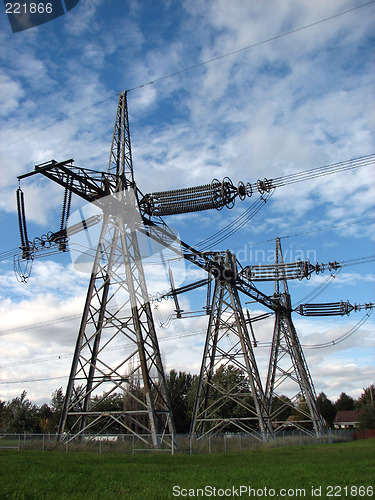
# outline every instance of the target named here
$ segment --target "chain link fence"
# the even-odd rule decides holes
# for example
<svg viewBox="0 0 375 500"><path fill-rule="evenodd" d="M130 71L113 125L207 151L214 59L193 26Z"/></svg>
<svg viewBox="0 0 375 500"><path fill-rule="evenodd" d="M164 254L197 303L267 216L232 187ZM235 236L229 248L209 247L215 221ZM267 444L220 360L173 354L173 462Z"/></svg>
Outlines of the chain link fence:
<svg viewBox="0 0 375 500"><path fill-rule="evenodd" d="M220 434L198 437L187 435L177 435L177 446L172 446L156 449L151 442L146 443L145 440L133 435L124 434L114 435L85 435L75 436L66 434L59 442L55 434L0 434L0 450L31 450L68 452L123 453L131 454L145 452L163 452L183 454L197 454L228 453L246 451L262 448L283 447L308 445L349 441L353 438L353 429L328 430L322 437L311 436L301 431L286 431L278 434L275 440L265 442L256 435L242 434Z"/></svg>

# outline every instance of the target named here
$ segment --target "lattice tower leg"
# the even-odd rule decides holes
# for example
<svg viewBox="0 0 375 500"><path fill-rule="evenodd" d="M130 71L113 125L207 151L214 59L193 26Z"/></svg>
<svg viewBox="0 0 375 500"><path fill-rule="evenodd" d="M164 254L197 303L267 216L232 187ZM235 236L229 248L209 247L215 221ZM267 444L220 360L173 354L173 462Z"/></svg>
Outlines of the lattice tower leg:
<svg viewBox="0 0 375 500"><path fill-rule="evenodd" d="M272 430L259 374L239 296L235 281L235 277L237 269L234 256L227 252L226 257L226 270L225 275L216 277L206 338L191 428L191 433L200 437L225 431L235 431L253 434L265 441L274 435Z"/></svg>
<svg viewBox="0 0 375 500"><path fill-rule="evenodd" d="M99 243L97 249L68 384L58 432L61 439L66 430L76 436L85 433L97 433L116 428L116 432L133 434L146 444L152 443L155 447L176 446L174 425L158 343L135 229L124 226L123 219L108 214L104 219ZM109 397L117 392L123 395L124 404L122 409L108 410L105 405ZM121 356L113 356L114 351L120 352Z"/></svg>

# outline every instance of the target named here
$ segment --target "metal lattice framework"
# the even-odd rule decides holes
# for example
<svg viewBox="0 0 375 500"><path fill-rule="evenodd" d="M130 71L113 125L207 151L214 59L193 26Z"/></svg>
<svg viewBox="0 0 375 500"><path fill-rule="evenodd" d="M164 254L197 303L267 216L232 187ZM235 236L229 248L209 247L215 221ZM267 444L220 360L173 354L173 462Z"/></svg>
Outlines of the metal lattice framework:
<svg viewBox="0 0 375 500"><path fill-rule="evenodd" d="M206 339L190 433L200 437L228 430L260 435L265 441L274 435L258 369L236 283L237 263L234 255L227 251L225 257L221 256L216 257L221 264L222 272L215 274L215 282L211 305ZM228 386L228 379L218 377L218 373L224 368L234 368L238 371L234 383Z"/></svg>
<svg viewBox="0 0 375 500"><path fill-rule="evenodd" d="M241 267L231 252L200 251L183 242L175 246L176 236L161 217L176 214L213 209L232 208L237 199L244 200L257 192L260 198L253 215L264 205L276 187L373 164L373 155L272 180L264 179L251 184L240 182L235 186L229 178L215 179L209 184L176 190L142 194L134 182L126 92L120 93L107 173L74 166L72 159L59 162L53 160L35 167L35 171L19 176L19 180L39 173L65 188L60 230L29 241L27 233L24 200L21 188L17 192L22 257L15 258L15 266L24 282L28 273L21 270L24 262L28 270L37 251L56 248L66 252L71 235L100 224L100 235L95 248L88 290L75 350L59 428L60 438L68 431L75 436L88 432L104 431L114 425L121 431L132 433L145 443L158 448L177 446L172 413L142 260L141 240L145 237L204 270L209 278L177 289L170 273L171 291L165 295L174 297L177 317L182 317L177 295L209 283L208 326L191 429L192 433L201 436L235 428L243 432L252 433L265 440L273 438L280 427L280 405L275 412L274 404L282 383L292 380L299 388L291 404L299 406L301 418L292 424L320 436L324 425L317 411L315 389L291 318L292 308L286 280L309 278L313 272L323 272L325 266L308 262L284 263L280 243L277 239L275 265ZM264 306L275 315L275 322L266 388L262 384L249 334L253 335L252 319L244 315L240 293ZM72 193L100 208L101 215L93 215L67 228ZM303 304L295 311L302 315L346 314L363 307L346 303L329 304ZM123 395L124 407L115 411L103 410L103 403L115 392ZM220 379L220 370L237 369L237 380L229 388ZM110 351L125 339L132 347L115 362ZM270 296L260 291L254 283L275 280L275 294ZM338 262L328 264L329 270L341 267ZM231 407L236 412L222 417ZM211 298L211 281L215 284Z"/></svg>
<svg viewBox="0 0 375 500"><path fill-rule="evenodd" d="M139 210L135 193L131 153L126 94L122 94L119 101L107 175L103 176L101 185L105 195L100 198L107 208L103 216L102 226L74 357L58 434L63 434L68 418L74 421L69 427L73 433L84 433L99 420L114 421L126 430L135 434L147 444L150 435L153 446L160 448L165 444L172 447L176 444L173 418L151 309L138 241L137 230ZM134 346L130 353L114 367L104 360L108 348L119 335L131 341ZM99 412L94 409L115 390L120 390L132 401L121 412ZM95 403L91 403L93 393L102 385L107 386L109 382L110 386ZM104 331L107 338L102 338Z"/></svg>
<svg viewBox="0 0 375 500"><path fill-rule="evenodd" d="M325 428L325 424L317 409L315 389L299 339L291 317L292 310L280 240L276 238L276 270L274 299L281 305L275 312L275 320L266 386L266 394L267 406L275 431L279 431L285 427L295 427L306 432L311 432L319 437ZM285 385L297 386L297 392L290 398L286 399L281 396L286 393L281 392ZM291 407L294 412L287 421L279 418L286 405ZM276 398L279 404L275 407Z"/></svg>
<svg viewBox="0 0 375 500"><path fill-rule="evenodd" d="M134 183L131 154L126 97L125 93L120 95L107 174L71 166L71 160L61 162L52 161L36 167L35 171L20 178L40 173L68 189L85 200L99 205L103 212L101 217L94 217L91 223L101 222L101 229L91 273L89 285L74 355L59 428L61 438L67 430L76 436L96 429L99 423L102 430L116 424L118 429L135 434L140 440L159 448L165 446L172 447L176 445L173 419L147 288L138 241L137 230L141 220ZM124 409L115 411L104 411L100 409L101 403L117 390L124 394ZM123 338L134 346L125 357L114 364L107 352ZM49 241L58 242L67 237L66 230L49 236ZM88 226L84 220L81 227L74 227L72 232L84 229Z"/></svg>

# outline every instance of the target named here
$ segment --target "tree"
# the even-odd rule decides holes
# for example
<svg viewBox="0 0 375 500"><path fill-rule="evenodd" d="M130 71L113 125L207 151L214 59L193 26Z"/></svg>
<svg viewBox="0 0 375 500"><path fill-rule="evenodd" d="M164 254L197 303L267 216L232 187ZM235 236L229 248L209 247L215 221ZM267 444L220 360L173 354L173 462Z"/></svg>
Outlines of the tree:
<svg viewBox="0 0 375 500"><path fill-rule="evenodd" d="M56 413L61 412L64 402L64 394L61 387L60 388L54 391L51 396L51 405L53 413Z"/></svg>
<svg viewBox="0 0 375 500"><path fill-rule="evenodd" d="M110 394L103 398L103 395L96 395L91 399L90 406L91 410L106 412L111 413L111 412L122 411L124 407L124 395L118 393ZM108 433L123 433L124 429L121 425L109 417L108 417L107 421L102 420L90 427L90 432L98 432L105 431Z"/></svg>
<svg viewBox="0 0 375 500"><path fill-rule="evenodd" d="M210 403L217 401L220 403L216 405L216 409L212 414L216 418L230 419L232 417L237 418L254 417L254 426L256 425L255 420L255 406L250 387L247 378L242 370L232 365L221 365L215 373L212 379L212 388L210 392ZM238 426L231 424L226 427L226 431L233 432L238 431Z"/></svg>
<svg viewBox="0 0 375 500"><path fill-rule="evenodd" d="M354 399L346 394L346 393L342 392L338 399L334 404L336 411L344 411L353 410L354 408L354 403L355 403Z"/></svg>
<svg viewBox="0 0 375 500"><path fill-rule="evenodd" d="M374 384L373 384L368 387L368 388L364 389L362 394L358 399L355 404L357 409L360 409L365 406L369 404L375 404L375 389Z"/></svg>
<svg viewBox="0 0 375 500"><path fill-rule="evenodd" d="M5 414L6 402L0 400L0 432L4 432L5 426Z"/></svg>
<svg viewBox="0 0 375 500"><path fill-rule="evenodd" d="M328 398L324 392L321 392L317 398L317 406L319 412L326 422L328 428L332 428L333 424L337 411L335 406Z"/></svg>
<svg viewBox="0 0 375 500"><path fill-rule="evenodd" d="M360 429L364 430L371 429L375 429L375 409L374 404L370 403L366 403L361 409L360 411L359 424Z"/></svg>
<svg viewBox="0 0 375 500"><path fill-rule="evenodd" d="M271 414L274 421L279 425L287 420L290 415L292 411L290 399L284 395L274 396L272 400Z"/></svg>
<svg viewBox="0 0 375 500"><path fill-rule="evenodd" d="M50 409L53 414L45 415L46 419L47 417L46 431L54 433L57 432L62 410L64 402L64 393L61 387L54 391L51 396L51 400Z"/></svg>
<svg viewBox="0 0 375 500"><path fill-rule="evenodd" d="M360 411L360 415L359 424L360 428L364 430L369 429L375 429L375 388L373 383L368 388L364 389L362 394L356 402L356 408Z"/></svg>
<svg viewBox="0 0 375 500"><path fill-rule="evenodd" d="M195 384L195 377L188 373L182 372L177 373L177 370L171 370L166 380L167 386L169 393L176 431L178 433L188 433L190 429L192 414L192 398L190 396L192 388Z"/></svg>
<svg viewBox="0 0 375 500"><path fill-rule="evenodd" d="M50 408L48 404L44 404L38 409L37 413L38 417L38 421L36 429L39 432L45 433L49 432L54 431L53 427L51 428L52 419L54 414L53 413L52 409Z"/></svg>
<svg viewBox="0 0 375 500"><path fill-rule="evenodd" d="M294 407L291 412L291 422L298 422L298 427L306 428L307 429L312 428L312 424L310 420L311 418L309 409L308 405L304 396L300 393L297 397L296 404L295 402Z"/></svg>
<svg viewBox="0 0 375 500"><path fill-rule="evenodd" d="M24 390L19 397L14 398L13 400L7 403L4 410L5 414L5 428L6 432L12 432L16 433L23 432L35 432L38 421L38 407L32 404L30 400L26 397L28 393Z"/></svg>

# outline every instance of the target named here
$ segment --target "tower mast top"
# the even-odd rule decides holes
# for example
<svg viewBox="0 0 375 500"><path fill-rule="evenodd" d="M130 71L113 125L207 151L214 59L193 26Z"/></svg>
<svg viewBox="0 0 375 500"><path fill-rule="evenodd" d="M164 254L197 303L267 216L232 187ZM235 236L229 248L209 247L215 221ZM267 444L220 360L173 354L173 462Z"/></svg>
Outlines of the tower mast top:
<svg viewBox="0 0 375 500"><path fill-rule="evenodd" d="M129 186L134 187L134 177L132 159L128 112L127 103L127 92L125 91L119 94L119 98L111 148L108 169L108 173L116 175L118 178L123 180L125 189L127 189Z"/></svg>

